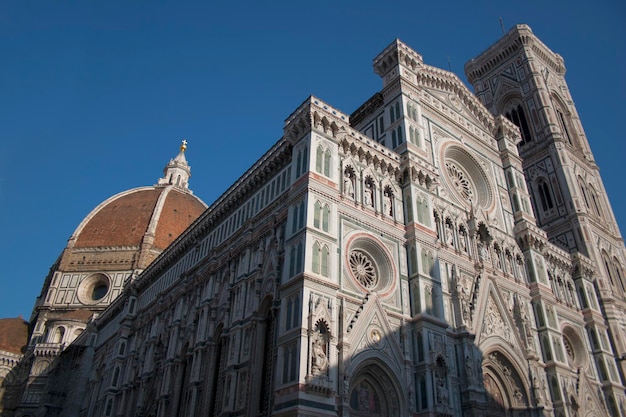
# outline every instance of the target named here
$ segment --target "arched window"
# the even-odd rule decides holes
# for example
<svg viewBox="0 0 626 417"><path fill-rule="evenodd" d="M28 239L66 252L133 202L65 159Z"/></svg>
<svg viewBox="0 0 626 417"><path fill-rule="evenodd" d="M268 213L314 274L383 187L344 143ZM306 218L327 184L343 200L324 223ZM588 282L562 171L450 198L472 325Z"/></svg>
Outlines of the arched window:
<svg viewBox="0 0 626 417"><path fill-rule="evenodd" d="M552 94L552 101L554 108L556 114L557 122L561 130L563 136L567 141L572 146L576 144L576 140L574 135L575 131L572 127L571 120L571 116L566 107L558 96Z"/></svg>
<svg viewBox="0 0 626 417"><path fill-rule="evenodd" d="M303 244L300 242L297 247L296 262L296 272L301 272L303 268Z"/></svg>
<svg viewBox="0 0 626 417"><path fill-rule="evenodd" d="M565 137L570 145L573 145L573 142L567 126L567 124L564 116L560 109L557 108L556 110L558 121L559 119L560 126Z"/></svg>
<svg viewBox="0 0 626 417"><path fill-rule="evenodd" d="M119 382L120 368L118 367L116 367L114 371L114 372L111 385L113 388L117 388L118 382Z"/></svg>
<svg viewBox="0 0 626 417"><path fill-rule="evenodd" d="M322 202L316 201L314 208L314 227L322 230L328 233L329 229L330 208L328 204L324 204L322 207Z"/></svg>
<svg viewBox="0 0 626 417"><path fill-rule="evenodd" d="M308 148L304 147L298 151L296 159L296 164L295 177L297 178L301 176L302 174L308 170L307 157L307 149Z"/></svg>
<svg viewBox="0 0 626 417"><path fill-rule="evenodd" d="M330 150L327 149L324 153L324 165L323 174L328 177L330 174L331 154Z"/></svg>
<svg viewBox="0 0 626 417"><path fill-rule="evenodd" d="M58 344L62 343L64 338L65 332L65 328L63 327L59 327L55 330L53 342Z"/></svg>
<svg viewBox="0 0 626 417"><path fill-rule="evenodd" d="M624 286L623 275L621 266L618 260L614 256L613 261L613 268L615 272L615 277L616 279L620 284L623 291L626 291L626 289Z"/></svg>
<svg viewBox="0 0 626 417"><path fill-rule="evenodd" d="M404 141L402 129L402 126L398 126L397 131L398 145L402 144Z"/></svg>
<svg viewBox="0 0 626 417"><path fill-rule="evenodd" d="M317 147L316 156L316 170L318 173L322 173L323 169L324 155L324 151L321 145Z"/></svg>
<svg viewBox="0 0 626 417"><path fill-rule="evenodd" d="M596 194L595 189L590 184L588 188L590 194L595 214L600 217L602 216L602 211L600 207L599 201Z"/></svg>
<svg viewBox="0 0 626 417"><path fill-rule="evenodd" d="M331 151L323 148L321 145L317 147L316 156L316 166L315 168L317 172L326 176L330 175Z"/></svg>
<svg viewBox="0 0 626 417"><path fill-rule="evenodd" d="M537 188L540 199L542 209L544 212L549 210L553 208L553 200L551 196L550 188L548 182L542 178L537 181Z"/></svg>
<svg viewBox="0 0 626 417"><path fill-rule="evenodd" d="M315 273L319 274L320 272L320 246L318 242L313 243L312 254L312 271Z"/></svg>
<svg viewBox="0 0 626 417"><path fill-rule="evenodd" d="M321 249L321 271L320 271L322 276L329 277L329 249L327 245L323 245L325 246Z"/></svg>
<svg viewBox="0 0 626 417"><path fill-rule="evenodd" d="M421 146L420 141L419 133L418 129L417 129L412 126L410 126L409 131L409 141L415 145L417 146Z"/></svg>
<svg viewBox="0 0 626 417"><path fill-rule="evenodd" d="M528 143L532 140L529 127L526 116L521 104L518 105L505 113L505 117L511 121L520 129L522 137L521 145Z"/></svg>
<svg viewBox="0 0 626 417"><path fill-rule="evenodd" d="M396 115L395 117L394 107L392 105L389 109L390 117L390 123L393 123L395 120Z"/></svg>
<svg viewBox="0 0 626 417"><path fill-rule="evenodd" d="M320 227L322 211L322 207L320 202L316 200L314 207L314 227L319 229Z"/></svg>
<svg viewBox="0 0 626 417"><path fill-rule="evenodd" d="M606 273L609 279L611 286L615 286L614 280L613 273L609 259L608 255L604 252L603 251L602 256L602 257L605 268Z"/></svg>
<svg viewBox="0 0 626 417"><path fill-rule="evenodd" d="M328 204L325 204L322 210L322 230L326 232L330 231L329 230L329 226L330 208Z"/></svg>
<svg viewBox="0 0 626 417"><path fill-rule="evenodd" d="M587 190L585 185L581 177L578 177L579 186L581 191L586 208L589 210L590 208L589 200Z"/></svg>

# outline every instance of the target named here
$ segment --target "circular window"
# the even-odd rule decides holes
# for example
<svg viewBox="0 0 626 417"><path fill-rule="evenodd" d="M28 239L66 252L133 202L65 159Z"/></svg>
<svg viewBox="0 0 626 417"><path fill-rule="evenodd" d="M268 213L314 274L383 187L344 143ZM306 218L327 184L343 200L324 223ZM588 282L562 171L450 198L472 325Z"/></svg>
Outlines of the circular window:
<svg viewBox="0 0 626 417"><path fill-rule="evenodd" d="M588 354L583 342L577 332L571 326L566 326L563 330L563 335L562 340L568 363L577 368L584 367L586 364L586 359Z"/></svg>
<svg viewBox="0 0 626 417"><path fill-rule="evenodd" d="M84 279L79 286L77 294L80 302L84 304L96 304L106 296L110 287L110 280L105 274L93 274Z"/></svg>
<svg viewBox="0 0 626 417"><path fill-rule="evenodd" d="M392 257L382 243L373 236L364 233L360 233L347 240L346 256L345 260L348 274L362 289L369 291L375 291L381 293L388 291L392 286L394 282L395 270L391 261Z"/></svg>
<svg viewBox="0 0 626 417"><path fill-rule="evenodd" d="M375 265L367 253L359 250L355 250L350 253L349 261L352 272L356 279L365 287L369 289L375 287L378 282L378 276Z"/></svg>
<svg viewBox="0 0 626 417"><path fill-rule="evenodd" d="M457 146L450 146L443 152L443 175L445 182L452 193L462 203L484 208L488 208L492 203L492 194L490 185L486 175L476 160L465 150Z"/></svg>

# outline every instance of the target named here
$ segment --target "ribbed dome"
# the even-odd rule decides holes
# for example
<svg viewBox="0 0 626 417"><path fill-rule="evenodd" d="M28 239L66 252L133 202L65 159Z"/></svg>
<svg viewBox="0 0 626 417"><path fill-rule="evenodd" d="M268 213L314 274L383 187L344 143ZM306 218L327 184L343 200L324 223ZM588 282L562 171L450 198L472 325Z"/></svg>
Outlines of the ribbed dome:
<svg viewBox="0 0 626 417"><path fill-rule="evenodd" d="M173 187L143 187L127 191L113 196L97 207L90 213L76 230L73 236L74 242L73 248L118 247L137 247L142 244L146 235L154 237L153 247L163 250L177 238L206 208L204 204L200 199L189 193L180 191Z"/></svg>
<svg viewBox="0 0 626 417"><path fill-rule="evenodd" d="M8 318L4 319L0 319L0 351L10 352L16 354L21 354L28 343L28 322L27 322L20 318Z"/></svg>
<svg viewBox="0 0 626 417"><path fill-rule="evenodd" d="M70 238L60 260L59 270L65 272L82 272L99 273L117 271L132 271L137 273L144 269L205 211L207 205L192 193L188 186L191 170L185 157L186 141L183 141L178 155L169 161L156 185L136 188L125 191L108 198L89 213L78 226ZM111 277L105 274L98 279L90 278L104 287L109 287ZM83 301L92 298L93 294L82 293ZM118 280L113 285L122 285Z"/></svg>

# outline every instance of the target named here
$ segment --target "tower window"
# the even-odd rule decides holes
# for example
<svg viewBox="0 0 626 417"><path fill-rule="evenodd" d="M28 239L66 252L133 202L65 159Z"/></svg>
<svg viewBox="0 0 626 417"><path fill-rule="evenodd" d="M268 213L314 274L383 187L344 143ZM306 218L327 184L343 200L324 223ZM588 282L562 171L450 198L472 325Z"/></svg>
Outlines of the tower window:
<svg viewBox="0 0 626 417"><path fill-rule="evenodd" d="M538 183L538 190L541 203L543 211L547 211L553 208L553 202L549 188L548 184L545 180L541 179Z"/></svg>
<svg viewBox="0 0 626 417"><path fill-rule="evenodd" d="M527 119L521 105L519 105L515 108L514 108L504 115L517 126L521 131L522 137L522 141L520 145L526 144L532 140L529 127L527 121Z"/></svg>

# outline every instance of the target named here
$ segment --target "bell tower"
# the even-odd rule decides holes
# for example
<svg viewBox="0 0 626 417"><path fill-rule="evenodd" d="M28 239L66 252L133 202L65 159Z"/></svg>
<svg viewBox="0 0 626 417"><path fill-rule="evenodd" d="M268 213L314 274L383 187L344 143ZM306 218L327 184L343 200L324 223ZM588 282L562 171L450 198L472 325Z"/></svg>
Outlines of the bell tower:
<svg viewBox="0 0 626 417"><path fill-rule="evenodd" d="M571 254L574 275L587 268L591 273L603 317L594 317L588 313L585 296L581 294L586 329L594 333L608 324L608 331L616 358L626 357L626 335L621 325L626 307L626 285L624 274L626 250L596 163L565 79L566 70L563 58L552 51L536 37L527 25L516 25L498 41L477 57L466 63L465 72L479 99L492 113L504 115L519 128L521 135L518 147L537 223L546 233L551 242ZM605 359L601 349L593 348L599 368ZM625 362L617 360L622 369L622 381L626 372Z"/></svg>

